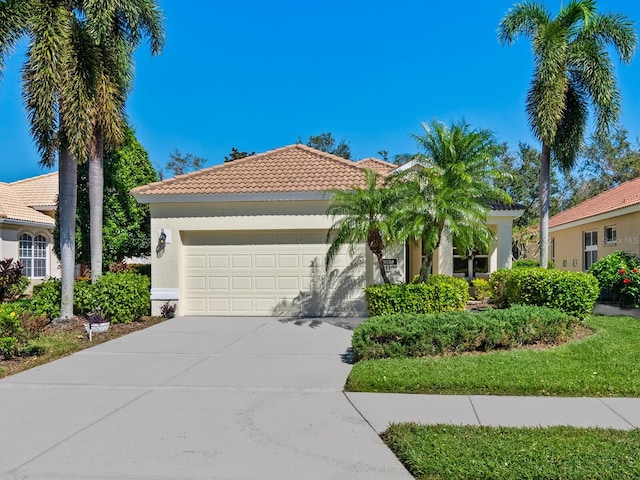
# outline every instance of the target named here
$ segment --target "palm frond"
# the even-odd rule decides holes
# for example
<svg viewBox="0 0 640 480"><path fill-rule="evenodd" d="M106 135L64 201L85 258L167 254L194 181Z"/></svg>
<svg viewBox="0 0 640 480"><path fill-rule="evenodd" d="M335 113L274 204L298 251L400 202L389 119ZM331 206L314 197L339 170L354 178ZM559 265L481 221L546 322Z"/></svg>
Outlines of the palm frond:
<svg viewBox="0 0 640 480"><path fill-rule="evenodd" d="M28 2L17 0L5 0L0 2L0 80L2 77L6 58L12 53L18 40L27 33L30 14Z"/></svg>
<svg viewBox="0 0 640 480"><path fill-rule="evenodd" d="M540 27L550 22L550 15L542 4L537 2L522 2L514 5L501 20L498 29L498 37L501 43L506 44L513 44L521 33L524 37L532 38Z"/></svg>

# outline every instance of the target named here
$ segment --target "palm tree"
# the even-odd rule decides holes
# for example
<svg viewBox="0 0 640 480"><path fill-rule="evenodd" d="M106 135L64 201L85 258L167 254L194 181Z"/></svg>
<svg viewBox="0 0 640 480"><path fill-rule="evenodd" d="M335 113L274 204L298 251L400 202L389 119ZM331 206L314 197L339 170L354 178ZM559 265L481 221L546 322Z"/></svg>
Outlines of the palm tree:
<svg viewBox="0 0 640 480"><path fill-rule="evenodd" d="M500 41L505 44L512 45L520 34L531 39L535 65L533 77L527 96L527 112L532 131L542 144L540 178L539 176L541 265L546 266L548 262L550 165L552 158L566 171L573 166L582 143L588 115L588 108L591 104L595 110L597 135L603 137L617 121L620 108L620 96L607 47L612 45L622 61L626 63L630 62L636 48L637 38L631 21L622 14L598 14L595 0L573 0L560 9L555 20L542 4L535 2L525 2L514 5L501 20L498 31Z"/></svg>
<svg viewBox="0 0 640 480"><path fill-rule="evenodd" d="M331 243L325 258L325 266L328 271L333 260L341 248L346 245L350 245L352 254L354 246L365 241L376 258L379 270L385 284L391 283L384 268L383 253L386 242L392 241L393 231L389 222L389 215L394 205L394 190L381 186L380 177L372 170L364 169L365 181L365 188L358 187L351 190L330 190L331 200L327 212L335 221L328 233L327 238Z"/></svg>
<svg viewBox="0 0 640 480"><path fill-rule="evenodd" d="M50 166L54 164L57 152L60 171L58 205L62 275L61 320L68 319L73 315L73 296L75 241L76 174L77 168L76 159L85 157L89 145L90 133L88 128L91 111L88 92L92 90L95 78L92 74L92 59L85 55L81 47L87 39L80 22L73 12L73 5L53 0L7 0L0 3L0 66L20 38L26 37L30 40L23 69L23 94L26 104L31 130L43 164Z"/></svg>
<svg viewBox="0 0 640 480"><path fill-rule="evenodd" d="M106 2L87 2L85 8L87 27L92 36L97 78L93 99L92 126L93 133L89 154L89 175L90 231L91 262L92 282L98 279L102 272L103 250L104 150L105 142L111 145L119 145L123 139L126 126L125 103L133 80L133 51L144 35L148 38L153 55L160 53L164 40L161 13L154 0L130 0L113 4Z"/></svg>
<svg viewBox="0 0 640 480"><path fill-rule="evenodd" d="M417 156L421 166L405 172L394 180L403 198L402 208L396 211L393 222L399 230L400 237L415 242L421 241L424 255L419 277L422 282L426 281L432 266L434 254L440 245L445 234L449 236L459 251L468 252L475 248L487 250L494 236L485 223L492 203L499 202L510 203L510 198L504 191L493 186L493 181L503 176L497 165L496 158L501 148L489 130L472 130L465 122L453 123L448 126L435 120L429 124L423 124L425 135L413 135L423 152Z"/></svg>

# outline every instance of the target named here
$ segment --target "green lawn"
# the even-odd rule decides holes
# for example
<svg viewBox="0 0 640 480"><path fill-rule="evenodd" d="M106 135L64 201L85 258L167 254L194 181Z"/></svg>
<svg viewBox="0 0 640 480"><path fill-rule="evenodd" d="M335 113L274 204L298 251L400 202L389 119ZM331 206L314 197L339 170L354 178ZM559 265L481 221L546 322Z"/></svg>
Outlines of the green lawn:
<svg viewBox="0 0 640 480"><path fill-rule="evenodd" d="M467 479L471 478L516 479L534 478L545 479L611 479L640 478L640 430L625 431L563 427L539 428L504 428L447 426L443 425L419 426L412 424L391 425L382 438L411 473L418 479Z"/></svg>
<svg viewBox="0 0 640 480"><path fill-rule="evenodd" d="M629 317L612 317L592 316L584 323L596 332L589 337L557 347L537 350L525 349L519 350L446 357L431 357L415 359L387 359L362 361L355 364L345 386L347 391L460 394L532 395L614 397L640 397L640 320Z"/></svg>

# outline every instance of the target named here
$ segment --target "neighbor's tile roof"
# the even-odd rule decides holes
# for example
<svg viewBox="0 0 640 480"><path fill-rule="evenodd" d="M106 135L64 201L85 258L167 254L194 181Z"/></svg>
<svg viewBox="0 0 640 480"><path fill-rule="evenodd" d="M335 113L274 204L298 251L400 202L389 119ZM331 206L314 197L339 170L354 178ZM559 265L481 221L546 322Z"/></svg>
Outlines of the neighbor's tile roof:
<svg viewBox="0 0 640 480"><path fill-rule="evenodd" d="M612 212L616 210L634 205L640 204L640 177L626 182L597 196L583 202L550 218L549 223L550 228L602 214Z"/></svg>
<svg viewBox="0 0 640 480"><path fill-rule="evenodd" d="M133 189L131 193L135 195L180 195L254 193L299 192L325 191L331 189L348 189L358 186L364 186L363 165L312 148L301 144L294 144L237 160Z"/></svg>
<svg viewBox="0 0 640 480"><path fill-rule="evenodd" d="M399 167L397 165L374 158L367 158L356 162L356 166L357 165L361 167L370 169L380 174L385 176L389 174L393 171Z"/></svg>
<svg viewBox="0 0 640 480"><path fill-rule="evenodd" d="M45 224L55 226L55 219L38 210L55 210L57 201L58 189L58 172L9 183L0 182L0 219L6 219L24 222Z"/></svg>

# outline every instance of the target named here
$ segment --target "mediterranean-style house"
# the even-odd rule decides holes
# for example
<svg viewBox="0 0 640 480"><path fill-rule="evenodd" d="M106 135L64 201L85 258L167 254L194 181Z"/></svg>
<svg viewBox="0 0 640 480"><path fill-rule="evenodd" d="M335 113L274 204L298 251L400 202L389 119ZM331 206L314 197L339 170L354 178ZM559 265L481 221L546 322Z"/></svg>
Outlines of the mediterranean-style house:
<svg viewBox="0 0 640 480"><path fill-rule="evenodd" d="M614 252L622 250L640 255L640 176L600 194L552 217L549 222L550 240L550 257L555 263L557 269L577 271L587 271L594 262Z"/></svg>
<svg viewBox="0 0 640 480"><path fill-rule="evenodd" d="M168 301L177 303L179 315L251 315L330 316L367 315L362 287L379 281L373 258L364 244L354 249L345 248L337 257L329 271L325 273L324 258L328 247L327 233L332 223L326 212L331 197L325 192L330 189L349 189L364 185L364 168L370 168L385 177L396 169L396 165L371 158L354 162L299 144L295 144L133 189L131 193L140 202L150 205L152 241L152 313L157 314L161 305ZM491 212L487 223L498 238L490 251L470 257L456 257L450 242L444 241L434 261L434 273L472 277L476 273L485 273L511 265L511 240L512 220L522 214L522 209L496 206ZM387 249L385 254L390 276L395 281L409 281L418 273L422 257L420 245L408 245Z"/></svg>
<svg viewBox="0 0 640 480"><path fill-rule="evenodd" d="M20 259L23 264L23 274L29 278L34 283L38 283L45 277L60 277L59 262L53 251L53 232L55 224L55 213L57 206L58 184L58 173L54 172L10 183L0 182L0 258L7 258Z"/></svg>

